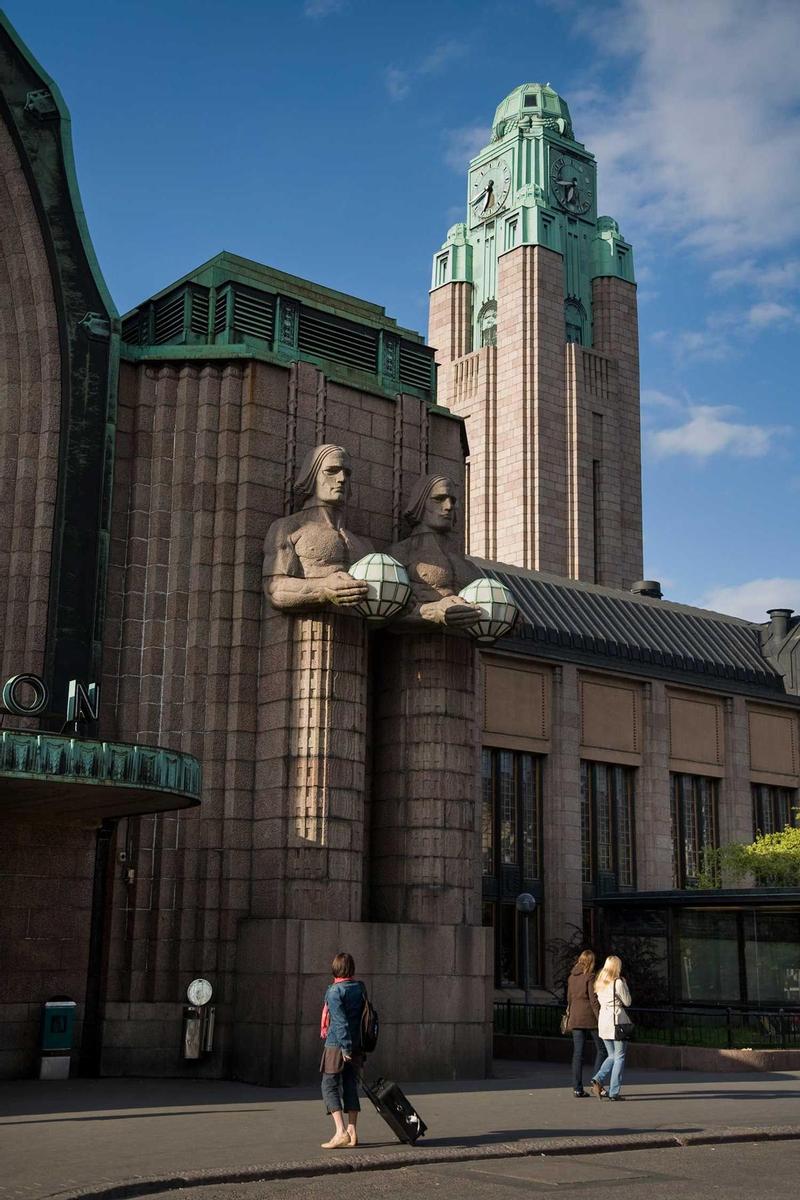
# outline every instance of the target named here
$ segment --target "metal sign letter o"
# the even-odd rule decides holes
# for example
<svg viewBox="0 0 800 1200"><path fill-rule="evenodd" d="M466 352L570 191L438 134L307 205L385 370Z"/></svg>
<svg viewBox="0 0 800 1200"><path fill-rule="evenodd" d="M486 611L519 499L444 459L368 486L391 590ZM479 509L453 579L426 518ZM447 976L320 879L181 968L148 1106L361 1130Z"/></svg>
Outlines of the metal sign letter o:
<svg viewBox="0 0 800 1200"><path fill-rule="evenodd" d="M7 680L2 689L1 697L3 707L10 713L20 716L35 716L46 710L49 702L49 691L44 681L34 674L19 674ZM32 703L26 704L18 698L20 690L26 686L33 690L34 696Z"/></svg>

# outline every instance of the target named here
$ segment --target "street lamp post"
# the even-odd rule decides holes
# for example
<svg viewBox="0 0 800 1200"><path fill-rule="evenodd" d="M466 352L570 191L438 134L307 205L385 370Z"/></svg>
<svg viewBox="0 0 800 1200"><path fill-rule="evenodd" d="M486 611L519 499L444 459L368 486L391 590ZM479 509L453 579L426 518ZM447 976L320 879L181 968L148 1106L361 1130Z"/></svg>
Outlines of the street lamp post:
<svg viewBox="0 0 800 1200"><path fill-rule="evenodd" d="M536 898L529 893L520 893L515 900L516 908L523 918L523 950L522 959L524 996L525 1004L529 1004L529 919L536 907Z"/></svg>

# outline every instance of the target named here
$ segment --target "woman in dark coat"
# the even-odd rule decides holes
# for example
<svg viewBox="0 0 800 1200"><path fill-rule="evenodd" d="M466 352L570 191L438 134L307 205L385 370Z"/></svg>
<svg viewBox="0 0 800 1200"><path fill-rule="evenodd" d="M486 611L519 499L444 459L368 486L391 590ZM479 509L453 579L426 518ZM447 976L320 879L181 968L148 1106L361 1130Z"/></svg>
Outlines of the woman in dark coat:
<svg viewBox="0 0 800 1200"><path fill-rule="evenodd" d="M325 1150L357 1146L357 1120L360 1107L358 1092L358 1077L364 1058L361 1048L361 1020L366 994L365 984L354 978L356 964L349 953L338 953L331 964L333 981L326 991L322 1015L321 1030L324 1046L320 1067L322 1075L322 1095L335 1127L333 1138L321 1145ZM344 1117L347 1113L347 1125Z"/></svg>
<svg viewBox="0 0 800 1200"><path fill-rule="evenodd" d="M572 1033L573 1043L572 1071L574 1095L579 1098L587 1096L582 1084L583 1055L586 1038L589 1034L594 1042L596 1052L592 1078L596 1076L606 1057L606 1049L598 1033L598 1017L600 1006L594 989L595 973L595 954L590 950L585 950L580 955L573 967L567 982L568 1030Z"/></svg>

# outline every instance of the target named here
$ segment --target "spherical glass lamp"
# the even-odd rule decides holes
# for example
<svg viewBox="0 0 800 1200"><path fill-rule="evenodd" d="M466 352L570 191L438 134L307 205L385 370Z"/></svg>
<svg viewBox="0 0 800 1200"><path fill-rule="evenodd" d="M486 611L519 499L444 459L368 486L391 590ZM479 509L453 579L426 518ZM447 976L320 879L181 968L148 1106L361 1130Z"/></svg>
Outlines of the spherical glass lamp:
<svg viewBox="0 0 800 1200"><path fill-rule="evenodd" d="M405 567L388 554L376 552L365 556L349 567L349 573L353 578L367 583L369 590L368 596L352 608L372 622L386 621L399 614L406 605L411 595L411 585Z"/></svg>
<svg viewBox="0 0 800 1200"><path fill-rule="evenodd" d="M469 632L480 643L491 643L504 636L512 630L518 615L518 608L510 591L505 585L494 579L488 578L478 578L462 588L459 595L465 602L480 608L483 614L477 623L469 628Z"/></svg>

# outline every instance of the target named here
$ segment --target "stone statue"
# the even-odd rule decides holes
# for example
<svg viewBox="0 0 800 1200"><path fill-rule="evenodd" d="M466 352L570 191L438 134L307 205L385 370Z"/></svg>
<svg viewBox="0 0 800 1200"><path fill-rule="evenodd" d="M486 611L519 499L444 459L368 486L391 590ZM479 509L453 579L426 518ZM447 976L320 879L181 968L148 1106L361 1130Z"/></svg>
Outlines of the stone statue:
<svg viewBox="0 0 800 1200"><path fill-rule="evenodd" d="M413 609L402 619L437 623L452 629L467 629L478 621L482 610L461 600L457 593L477 576L476 569L468 563L454 536L457 500L455 485L447 476L429 475L421 478L412 491L404 514L412 529L411 534L391 547L389 553L406 567L413 590Z"/></svg>
<svg viewBox="0 0 800 1200"><path fill-rule="evenodd" d="M267 532L264 548L265 593L275 608L286 611L320 608L328 604L349 608L364 599L368 592L368 585L351 577L347 572L347 567L372 550L366 542L345 528L344 518L352 470L349 456L344 448L329 443L315 447L303 461L295 485L295 497L303 506L292 515L273 522Z"/></svg>

